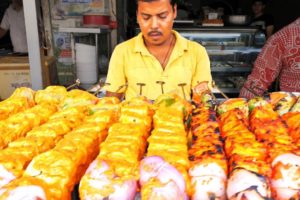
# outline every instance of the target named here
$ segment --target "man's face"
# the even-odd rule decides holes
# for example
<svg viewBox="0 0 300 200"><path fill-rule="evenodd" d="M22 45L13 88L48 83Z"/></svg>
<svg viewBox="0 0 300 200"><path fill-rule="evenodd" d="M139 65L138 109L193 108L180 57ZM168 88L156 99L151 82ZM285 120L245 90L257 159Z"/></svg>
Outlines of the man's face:
<svg viewBox="0 0 300 200"><path fill-rule="evenodd" d="M139 1L138 3L137 16L137 20L142 33L147 43L153 45L161 45L165 42L170 38L171 32L173 25L173 21L176 17L177 12L176 10L176 6L172 7L170 0L156 0L158 1L147 2Z"/></svg>
<svg viewBox="0 0 300 200"><path fill-rule="evenodd" d="M254 14L259 14L263 13L265 6L262 2L256 1L258 2L255 2L252 6L252 7Z"/></svg>
<svg viewBox="0 0 300 200"><path fill-rule="evenodd" d="M12 4L15 6L23 6L23 1L21 0L12 0Z"/></svg>

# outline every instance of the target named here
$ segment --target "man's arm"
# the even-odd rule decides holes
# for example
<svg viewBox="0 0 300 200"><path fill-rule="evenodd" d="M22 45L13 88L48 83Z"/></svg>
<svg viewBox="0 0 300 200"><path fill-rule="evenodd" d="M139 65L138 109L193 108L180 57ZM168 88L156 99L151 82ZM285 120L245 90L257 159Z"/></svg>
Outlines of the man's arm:
<svg viewBox="0 0 300 200"><path fill-rule="evenodd" d="M106 95L104 96L109 97L116 97L120 99L121 101L124 95L124 93L119 93L106 91Z"/></svg>
<svg viewBox="0 0 300 200"><path fill-rule="evenodd" d="M244 85L240 92L240 97L248 98L248 99L252 98L256 96L261 96L264 92L268 90L269 87L273 82L279 74L282 66L282 59L284 48L284 41L279 37L279 33L271 37L267 42L258 56L255 62L254 67L251 74L248 76L247 80Z"/></svg>
<svg viewBox="0 0 300 200"><path fill-rule="evenodd" d="M270 25L266 27L266 39L267 39L272 35L274 30L274 26L272 25Z"/></svg>
<svg viewBox="0 0 300 200"><path fill-rule="evenodd" d="M0 39L6 35L7 32L8 31L0 27Z"/></svg>
<svg viewBox="0 0 300 200"><path fill-rule="evenodd" d="M197 54L198 58L197 63L194 74L193 75L192 83L192 87L194 87L200 83L202 82L206 82L208 83L208 87L211 88L212 84L212 78L211 73L209 56L208 55L205 48L201 46L199 53Z"/></svg>
<svg viewBox="0 0 300 200"><path fill-rule="evenodd" d="M266 28L265 32L266 30L266 39L267 39L273 34L274 28L274 20L273 16L269 15L266 15L266 19L265 24Z"/></svg>
<svg viewBox="0 0 300 200"><path fill-rule="evenodd" d="M105 84L104 88L106 91L106 96L113 96L118 98L120 99L120 101L123 96L123 94L125 87L124 87L126 82L125 79L124 69L123 52L119 50L118 45L114 50L113 52L110 60L108 72L106 80L106 86Z"/></svg>

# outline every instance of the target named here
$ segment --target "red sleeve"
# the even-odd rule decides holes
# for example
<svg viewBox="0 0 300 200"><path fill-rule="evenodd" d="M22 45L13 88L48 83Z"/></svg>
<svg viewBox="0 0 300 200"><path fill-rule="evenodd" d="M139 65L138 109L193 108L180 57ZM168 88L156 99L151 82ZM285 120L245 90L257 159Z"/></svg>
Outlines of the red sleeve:
<svg viewBox="0 0 300 200"><path fill-rule="evenodd" d="M264 92L268 90L269 86L271 85L278 75L281 69L282 59L284 48L284 37L279 37L279 34L275 34L269 39L258 56L254 64L252 72L248 77L243 87L240 92L240 97L248 98L249 99L254 97L257 95L261 96Z"/></svg>

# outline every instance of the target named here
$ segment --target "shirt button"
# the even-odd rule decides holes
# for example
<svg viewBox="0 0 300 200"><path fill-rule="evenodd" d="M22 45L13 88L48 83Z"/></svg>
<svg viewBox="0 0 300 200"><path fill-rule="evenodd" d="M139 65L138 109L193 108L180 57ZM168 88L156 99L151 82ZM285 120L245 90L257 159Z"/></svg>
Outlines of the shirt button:
<svg viewBox="0 0 300 200"><path fill-rule="evenodd" d="M168 76L168 74L167 73L163 73L162 76L163 78L167 78Z"/></svg>

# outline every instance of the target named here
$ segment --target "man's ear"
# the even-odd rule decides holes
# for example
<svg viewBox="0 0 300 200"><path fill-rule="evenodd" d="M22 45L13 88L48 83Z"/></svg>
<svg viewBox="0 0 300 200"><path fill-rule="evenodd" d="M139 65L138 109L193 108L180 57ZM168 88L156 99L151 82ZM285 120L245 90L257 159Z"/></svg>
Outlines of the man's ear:
<svg viewBox="0 0 300 200"><path fill-rule="evenodd" d="M177 4L175 4L173 8L174 16L173 20L174 19L175 20L177 16Z"/></svg>

